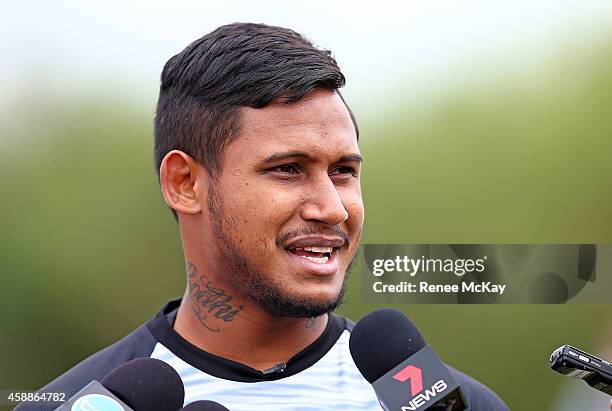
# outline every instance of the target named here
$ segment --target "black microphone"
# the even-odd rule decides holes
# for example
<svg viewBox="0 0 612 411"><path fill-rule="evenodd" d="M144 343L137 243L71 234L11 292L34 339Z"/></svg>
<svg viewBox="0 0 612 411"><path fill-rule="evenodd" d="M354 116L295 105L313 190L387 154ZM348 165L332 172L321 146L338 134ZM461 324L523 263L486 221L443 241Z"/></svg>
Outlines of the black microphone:
<svg viewBox="0 0 612 411"><path fill-rule="evenodd" d="M115 369L102 379L101 383L118 397L129 405L136 411L175 411L183 405L184 399L184 387L181 377L170 365L160 360L146 357L132 360Z"/></svg>
<svg viewBox="0 0 612 411"><path fill-rule="evenodd" d="M357 367L366 380L371 383L383 408L388 411L414 411L418 410L461 411L467 408L461 388L444 364L426 342L412 321L398 310L386 308L374 311L366 315L355 325L349 340L349 349Z"/></svg>
<svg viewBox="0 0 612 411"><path fill-rule="evenodd" d="M57 411L87 411L92 410L125 411L135 411L131 407L121 400L99 382L95 380L93 380L66 401L54 410ZM14 410L20 410L24 404L23 403ZM32 406L30 403L28 406Z"/></svg>
<svg viewBox="0 0 612 411"><path fill-rule="evenodd" d="M138 358L125 363L114 369L99 382L94 380L74 395L65 403L54 411L78 411L101 410L124 411L175 411L183 405L184 399L184 387L181 379L177 372L169 365L163 361L151 358Z"/></svg>
<svg viewBox="0 0 612 411"><path fill-rule="evenodd" d="M200 400L191 403L184 407L178 411L230 411L226 407L214 401L204 400Z"/></svg>

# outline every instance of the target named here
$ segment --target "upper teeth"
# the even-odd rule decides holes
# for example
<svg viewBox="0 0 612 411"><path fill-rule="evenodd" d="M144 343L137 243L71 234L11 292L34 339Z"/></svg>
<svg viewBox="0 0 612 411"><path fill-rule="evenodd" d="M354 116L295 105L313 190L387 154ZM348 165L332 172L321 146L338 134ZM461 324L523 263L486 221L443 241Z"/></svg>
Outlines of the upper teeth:
<svg viewBox="0 0 612 411"><path fill-rule="evenodd" d="M297 250L303 250L311 252L326 253L330 253L333 251L333 247L305 247L303 248L294 248Z"/></svg>

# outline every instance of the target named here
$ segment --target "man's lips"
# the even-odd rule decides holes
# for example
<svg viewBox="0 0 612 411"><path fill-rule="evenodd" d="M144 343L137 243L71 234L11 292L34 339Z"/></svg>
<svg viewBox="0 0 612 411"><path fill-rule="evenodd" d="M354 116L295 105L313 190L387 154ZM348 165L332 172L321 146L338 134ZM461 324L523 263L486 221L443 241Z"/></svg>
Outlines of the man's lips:
<svg viewBox="0 0 612 411"><path fill-rule="evenodd" d="M295 237L284 244L285 250L291 261L307 271L316 275L326 276L335 274L338 270L338 249L347 244L347 242L344 238L336 236L318 235L307 235L305 236Z"/></svg>
<svg viewBox="0 0 612 411"><path fill-rule="evenodd" d="M310 235L306 236L296 237L285 243L284 247L287 250L291 248L319 247L328 247L339 248L343 246L347 241L341 237L333 236Z"/></svg>
<svg viewBox="0 0 612 411"><path fill-rule="evenodd" d="M317 253L317 256L313 256L299 255L304 253L297 254L297 253L291 251L292 249L284 250L292 263L302 269L312 274L319 276L330 276L337 273L339 268L338 259L338 248L331 248L331 253Z"/></svg>

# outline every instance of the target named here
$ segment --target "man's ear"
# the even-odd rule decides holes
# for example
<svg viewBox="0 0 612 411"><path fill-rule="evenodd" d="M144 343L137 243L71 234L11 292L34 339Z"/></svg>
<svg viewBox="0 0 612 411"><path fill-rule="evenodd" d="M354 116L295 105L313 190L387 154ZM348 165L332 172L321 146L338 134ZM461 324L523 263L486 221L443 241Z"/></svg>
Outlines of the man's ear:
<svg viewBox="0 0 612 411"><path fill-rule="evenodd" d="M203 170L203 167L187 154L179 150L172 150L165 155L160 167L160 180L163 196L168 206L177 212L191 215L200 213L202 209L201 196L208 191L209 178L208 173Z"/></svg>

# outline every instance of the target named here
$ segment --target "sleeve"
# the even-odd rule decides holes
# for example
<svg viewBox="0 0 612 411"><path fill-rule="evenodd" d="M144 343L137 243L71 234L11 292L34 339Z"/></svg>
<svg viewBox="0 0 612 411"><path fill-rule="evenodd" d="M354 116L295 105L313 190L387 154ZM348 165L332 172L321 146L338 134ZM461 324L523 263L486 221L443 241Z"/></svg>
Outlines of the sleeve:
<svg viewBox="0 0 612 411"><path fill-rule="evenodd" d="M508 407L501 399L501 398L490 389L481 383L465 374L447 365L447 367L451 373L451 374L457 381L461 387L470 411L509 411Z"/></svg>
<svg viewBox="0 0 612 411"><path fill-rule="evenodd" d="M94 354L78 364L36 392L41 393L66 393L65 399L69 398L93 380L100 380L115 368L133 359L143 357L149 357L152 352L157 341L144 324L128 335L112 345ZM54 402L21 402L13 411L51 411L62 404Z"/></svg>

